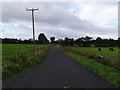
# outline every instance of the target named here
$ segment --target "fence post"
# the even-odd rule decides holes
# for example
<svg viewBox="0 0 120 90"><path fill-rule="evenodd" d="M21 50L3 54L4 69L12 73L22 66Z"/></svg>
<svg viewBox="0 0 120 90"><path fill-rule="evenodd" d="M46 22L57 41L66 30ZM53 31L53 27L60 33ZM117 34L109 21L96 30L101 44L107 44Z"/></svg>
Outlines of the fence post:
<svg viewBox="0 0 120 90"><path fill-rule="evenodd" d="M18 59L19 51L16 51L16 59Z"/></svg>
<svg viewBox="0 0 120 90"><path fill-rule="evenodd" d="M30 49L28 47L28 61L29 59L30 53Z"/></svg>
<svg viewBox="0 0 120 90"><path fill-rule="evenodd" d="M34 55L36 55L36 47L34 45Z"/></svg>

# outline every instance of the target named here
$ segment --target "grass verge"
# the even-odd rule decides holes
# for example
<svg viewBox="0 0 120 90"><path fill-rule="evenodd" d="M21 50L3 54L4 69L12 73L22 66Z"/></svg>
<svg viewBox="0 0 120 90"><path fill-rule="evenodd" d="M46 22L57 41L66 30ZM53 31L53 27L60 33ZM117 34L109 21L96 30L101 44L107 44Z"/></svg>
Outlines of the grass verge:
<svg viewBox="0 0 120 90"><path fill-rule="evenodd" d="M96 74L100 76L108 82L114 85L115 85L116 88L120 88L120 71L117 70L113 68L107 66L103 64L99 63L94 60L84 56L73 53L75 52L70 52L66 51L61 47L59 47L64 53L72 58L80 64L87 68L91 71L96 73Z"/></svg>
<svg viewBox="0 0 120 90"><path fill-rule="evenodd" d="M84 56L94 60L97 61L97 62L108 66L118 70L120 71L120 61L119 60L115 60L108 57L109 56L113 54L111 52L110 51L108 56L107 56L103 56L98 54L99 53L95 51L94 48L93 51L92 51L89 46L88 49L92 52L91 53L86 52L87 49L86 47L84 52L84 47L80 49L82 49L82 51L80 51L78 47L73 47L75 48L71 47L73 48L69 47L64 47L64 51L76 53L76 54ZM117 55L115 55L115 52L113 56L115 56L117 58L119 57L117 56L118 54L117 52ZM94 52L94 50L96 53L97 54L90 54L92 53L93 52ZM101 54L102 54L102 53L101 52Z"/></svg>
<svg viewBox="0 0 120 90"><path fill-rule="evenodd" d="M16 61L13 61L15 62L7 65L8 64L6 64L3 69L2 74L2 81L5 81L13 78L14 77L18 76L26 72L38 64L43 61L47 53L48 49L48 47L42 47L41 53L40 51L38 56L38 54L35 56L31 56L30 58L26 58L26 55L21 55L20 58L22 58Z"/></svg>

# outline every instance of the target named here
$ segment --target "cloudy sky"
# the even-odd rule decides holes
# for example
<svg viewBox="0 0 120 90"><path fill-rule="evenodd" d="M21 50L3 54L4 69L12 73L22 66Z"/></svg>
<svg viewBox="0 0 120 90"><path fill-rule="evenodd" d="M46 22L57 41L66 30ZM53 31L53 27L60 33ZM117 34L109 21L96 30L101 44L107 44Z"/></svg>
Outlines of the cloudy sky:
<svg viewBox="0 0 120 90"><path fill-rule="evenodd" d="M0 13L0 17L2 17L2 22L0 22L0 38L10 38L27 39L32 38L32 30L31 13L30 11L26 11L26 8L39 8L39 10L35 11L35 34L37 40L39 34L42 33L44 33L47 37L48 39L52 36L56 37L56 39L64 38L66 37L73 38L77 38L81 37L90 36L96 39L96 37L106 38L110 38L117 39L118 37L118 2L2 2L2 8L0 8L0 10L2 13L1 15Z"/></svg>

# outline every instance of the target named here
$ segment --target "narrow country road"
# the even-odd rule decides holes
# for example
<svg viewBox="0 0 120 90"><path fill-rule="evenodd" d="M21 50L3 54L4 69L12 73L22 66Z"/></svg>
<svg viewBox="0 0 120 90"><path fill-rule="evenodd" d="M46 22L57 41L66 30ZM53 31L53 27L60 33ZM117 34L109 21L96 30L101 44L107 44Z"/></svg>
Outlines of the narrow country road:
<svg viewBox="0 0 120 90"><path fill-rule="evenodd" d="M3 88L62 88L66 87L71 88L114 88L114 86L113 86L98 76L97 76L93 73L88 70L79 64L77 63L69 57L63 54L60 50L55 47L51 46L46 57L44 61L31 70L22 75L15 78L11 80L4 82L3 83Z"/></svg>

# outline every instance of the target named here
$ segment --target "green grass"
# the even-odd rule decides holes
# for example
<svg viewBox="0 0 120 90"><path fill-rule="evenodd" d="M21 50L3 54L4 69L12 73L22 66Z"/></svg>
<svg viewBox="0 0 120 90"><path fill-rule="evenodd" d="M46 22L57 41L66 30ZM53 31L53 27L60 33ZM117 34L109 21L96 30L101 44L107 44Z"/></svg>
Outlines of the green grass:
<svg viewBox="0 0 120 90"><path fill-rule="evenodd" d="M9 63L10 62L11 64L10 59L10 58L14 56L16 53L16 51L19 51L19 53L24 54L26 54L31 51L33 51L33 45L31 44L2 44L2 58L3 62L1 63ZM44 45L35 45L38 47L42 47ZM34 52L32 52L32 53L33 53Z"/></svg>
<svg viewBox="0 0 120 90"><path fill-rule="evenodd" d="M97 62L94 60L84 56L80 55L77 54L71 51L69 51L65 50L65 47L60 47L58 45L58 48L60 48L64 53L72 58L80 64L87 68L93 72L94 72L98 75L100 76L108 82L114 85L116 86L114 87L120 88L120 71L119 71L115 69L105 65Z"/></svg>
<svg viewBox="0 0 120 90"><path fill-rule="evenodd" d="M10 79L19 75L27 71L33 67L41 62L44 58L47 52L48 48L47 46L47 48L43 45L36 45L37 49L35 56L34 53L33 45L31 44L3 44L2 47L2 80L4 81ZM16 59L16 51L18 51L19 52Z"/></svg>
<svg viewBox="0 0 120 90"><path fill-rule="evenodd" d="M70 56L79 63L83 65L90 70L96 73L104 79L117 87L120 87L120 71L118 71L105 65L98 63L95 61L84 56L82 56L76 55L72 53L73 54L69 53L65 53Z"/></svg>
<svg viewBox="0 0 120 90"><path fill-rule="evenodd" d="M113 48L116 50L113 52L109 51L109 47L104 47L100 48L103 50L101 52L97 50L99 49L96 47L69 47L72 49L76 50L80 52L84 52L89 53L95 55L100 55L109 56L107 57L116 61L119 61L118 56L118 48L117 47Z"/></svg>
<svg viewBox="0 0 120 90"><path fill-rule="evenodd" d="M118 70L120 70L120 60L118 58L118 48L113 48L116 50L113 52L109 51L109 50L108 46L107 48L102 48L102 51L101 52L97 50L99 49L95 47L67 47L63 49L65 49L65 50L73 52L79 55L82 55L88 57L88 58L96 60L98 62L106 65L114 68ZM100 56L108 56L105 58L100 58Z"/></svg>
<svg viewBox="0 0 120 90"><path fill-rule="evenodd" d="M104 47L100 48L103 50L101 52L97 50L99 49L96 47L69 47L69 48L76 50L80 52L84 52L89 53L95 55L100 55L109 56L107 57L117 61L119 60L118 57L118 48L116 47L113 49L116 51L113 52L109 51L109 47Z"/></svg>

